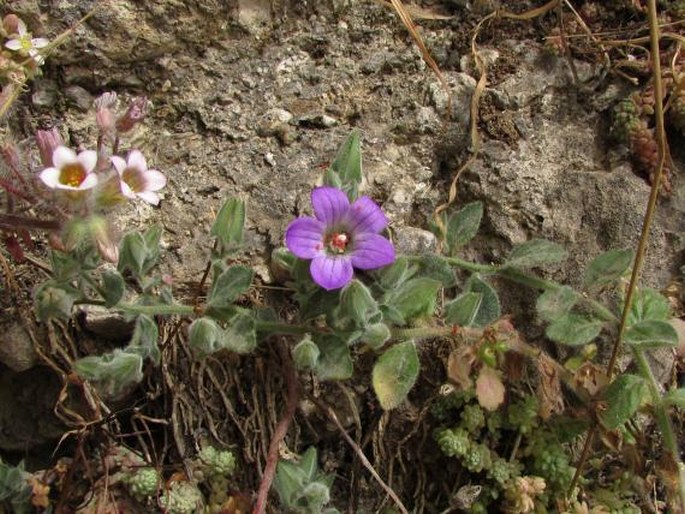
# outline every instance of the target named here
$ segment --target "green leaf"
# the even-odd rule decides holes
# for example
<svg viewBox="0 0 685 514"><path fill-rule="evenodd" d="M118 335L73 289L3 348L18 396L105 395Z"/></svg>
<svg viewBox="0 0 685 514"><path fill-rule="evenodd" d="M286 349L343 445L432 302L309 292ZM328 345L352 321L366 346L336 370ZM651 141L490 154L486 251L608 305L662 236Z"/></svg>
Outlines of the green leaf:
<svg viewBox="0 0 685 514"><path fill-rule="evenodd" d="M461 209L447 218L446 223L446 240L449 251L451 255L455 254L458 249L470 241L476 234L480 225L483 213L483 204L480 202L473 202L466 205Z"/></svg>
<svg viewBox="0 0 685 514"><path fill-rule="evenodd" d="M74 362L74 369L78 375L85 379L93 381L100 392L108 397L116 397L133 385L139 383L143 377L142 369L143 359L139 354L128 353L118 348L112 352L99 356L91 356L83 358Z"/></svg>
<svg viewBox="0 0 685 514"><path fill-rule="evenodd" d="M480 308L483 303L483 294L474 292L466 292L461 294L452 301L445 305L445 321L448 323L463 326L472 326L477 318Z"/></svg>
<svg viewBox="0 0 685 514"><path fill-rule="evenodd" d="M315 368L319 359L320 351L317 345L312 341L311 337L308 333L304 338L294 346L291 352L296 369L301 370L306 370Z"/></svg>
<svg viewBox="0 0 685 514"><path fill-rule="evenodd" d="M685 409L685 388L680 388L676 389L673 389L667 392L663 398L664 402L668 405L672 405L681 409Z"/></svg>
<svg viewBox="0 0 685 514"><path fill-rule="evenodd" d="M120 301L123 296L125 289L125 283L121 274L115 270L108 269L102 272L102 288L103 298L106 307L113 307Z"/></svg>
<svg viewBox="0 0 685 514"><path fill-rule="evenodd" d="M238 353L243 354L251 352L257 346L256 331L256 322L250 311L244 310L240 310L236 316L232 318L224 332L222 340L222 346L228 350Z"/></svg>
<svg viewBox="0 0 685 514"><path fill-rule="evenodd" d="M384 267L374 273L381 288L387 291L395 289L402 285L416 273L416 267L410 266L407 258L403 256L399 256L392 265Z"/></svg>
<svg viewBox="0 0 685 514"><path fill-rule="evenodd" d="M477 314L471 326L483 327L487 326L501 317L501 311L499 299L496 291L477 274L473 274L466 283L465 292L474 292L482 295L482 301Z"/></svg>
<svg viewBox="0 0 685 514"><path fill-rule="evenodd" d="M610 250L600 255L592 261L585 272L584 283L585 287L603 287L621 278L629 269L633 260L633 251L626 249L624 250Z"/></svg>
<svg viewBox="0 0 685 514"><path fill-rule="evenodd" d="M142 359L150 358L156 365L159 365L161 354L158 344L159 332L157 325L153 319L146 315L139 315L136 321L133 335L129 344L125 349L126 352L140 355Z"/></svg>
<svg viewBox="0 0 685 514"><path fill-rule="evenodd" d="M223 330L213 319L206 317L202 317L193 321L189 329L189 343L190 347L197 351L202 355L208 355L217 351L223 347Z"/></svg>
<svg viewBox="0 0 685 514"><path fill-rule="evenodd" d="M339 149L335 159L329 168L338 175L339 183L335 180L324 183L331 186L340 188L347 193L350 201L354 201L358 195L358 189L362 179L362 162L361 153L360 134L359 130L354 129ZM335 175L327 173L324 178L325 180L336 179Z"/></svg>
<svg viewBox="0 0 685 514"><path fill-rule="evenodd" d="M397 311L405 322L421 317L428 316L433 314L436 306L437 294L442 285L440 281L422 277L411 279L402 285L397 289L389 292L384 295L384 303Z"/></svg>
<svg viewBox="0 0 685 514"><path fill-rule="evenodd" d="M160 250L159 245L163 228L159 224L155 224L143 233L136 231L127 233L122 239L120 244L119 255L118 270L122 272L128 269L136 278L140 279L152 269L156 264L159 257Z"/></svg>
<svg viewBox="0 0 685 514"><path fill-rule="evenodd" d="M504 265L507 267L526 268L538 266L546 264L561 262L567 257L567 252L561 245L544 239L533 239L514 247Z"/></svg>
<svg viewBox="0 0 685 514"><path fill-rule="evenodd" d="M390 339L391 335L390 330L385 323L376 323L368 326L364 332L360 337L361 341L369 346L373 349L379 349Z"/></svg>
<svg viewBox="0 0 685 514"><path fill-rule="evenodd" d="M412 340L397 344L383 353L374 365L372 376L373 387L382 409L390 410L400 405L406 398L409 392L415 383L419 373L419 360L415 345Z"/></svg>
<svg viewBox="0 0 685 514"><path fill-rule="evenodd" d="M637 289L627 320L627 325L630 326L638 322L650 320L661 321L667 321L671 316L671 311L669 303L667 299L655 289L645 287Z"/></svg>
<svg viewBox="0 0 685 514"><path fill-rule="evenodd" d="M332 334L316 335L314 340L320 351L320 355L315 370L317 376L322 380L344 380L352 377L353 368L353 364L349 349L345 341Z"/></svg>
<svg viewBox="0 0 685 514"><path fill-rule="evenodd" d="M418 274L425 278L429 278L440 281L443 287L451 287L455 285L456 281L456 275L453 268L446 259L437 255L421 255L418 260Z"/></svg>
<svg viewBox="0 0 685 514"><path fill-rule="evenodd" d="M336 326L345 327L351 326L355 328L365 328L373 318L377 318L380 313L378 304L371 294L370 290L358 280L354 279L340 292L340 304L337 313L337 321Z"/></svg>
<svg viewBox="0 0 685 514"><path fill-rule="evenodd" d="M649 320L639 322L631 326L624 334L624 342L630 345L644 349L649 348L655 348L665 346L678 346L678 335L674 327L666 321Z"/></svg>
<svg viewBox="0 0 685 514"><path fill-rule="evenodd" d="M536 307L538 314L543 321L551 322L563 315L568 314L577 301L578 296L573 289L568 286L564 286L557 289L545 291L538 299L536 303Z"/></svg>
<svg viewBox="0 0 685 514"><path fill-rule="evenodd" d="M220 247L220 255L224 255L233 251L242 243L246 215L245 202L239 199L231 198L226 201L221 208L212 226L210 234L216 237Z"/></svg>
<svg viewBox="0 0 685 514"><path fill-rule="evenodd" d="M227 313L232 314L233 303L239 296L247 291L251 285L253 277L253 272L250 268L240 265L235 265L229 267L220 273L218 275L214 281L208 299L206 313L211 316L217 317L223 319Z"/></svg>
<svg viewBox="0 0 685 514"><path fill-rule="evenodd" d="M81 297L81 293L73 287L66 285L58 285L51 282L47 282L38 287L35 294L35 306L36 314L39 320L45 322L54 319L62 319L67 320L71 318L72 310L74 302Z"/></svg>
<svg viewBox="0 0 685 514"><path fill-rule="evenodd" d="M545 333L548 338L558 343L573 346L583 345L588 343L595 339L599 334L603 326L602 322L598 320L575 314L565 314L554 320L547 328Z"/></svg>
<svg viewBox="0 0 685 514"><path fill-rule="evenodd" d="M599 414L604 424L608 429L613 430L621 426L631 418L641 405L645 396L648 391L646 382L642 377L628 374L624 374L616 378L605 390L603 396L607 406L606 410Z"/></svg>

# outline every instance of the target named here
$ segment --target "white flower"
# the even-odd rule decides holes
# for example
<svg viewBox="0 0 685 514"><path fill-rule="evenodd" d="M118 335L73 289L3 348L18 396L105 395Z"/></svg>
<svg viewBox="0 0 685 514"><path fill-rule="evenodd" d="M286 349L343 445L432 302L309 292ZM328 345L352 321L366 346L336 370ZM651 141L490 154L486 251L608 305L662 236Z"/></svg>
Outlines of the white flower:
<svg viewBox="0 0 685 514"><path fill-rule="evenodd" d="M97 152L90 150L84 151L76 155L76 153L67 147L60 146L55 149L52 157L53 167L46 168L39 175L40 179L50 188L74 191L81 191L93 188L98 183L98 178L94 171L97 161Z"/></svg>
<svg viewBox="0 0 685 514"><path fill-rule="evenodd" d="M17 29L18 33L17 37L6 42L5 47L11 50L20 52L23 55L28 55L35 60L38 65L41 65L45 60L38 50L45 47L49 44L49 40L42 38L31 38L31 33L27 32L27 28L25 24L22 20L18 20Z"/></svg>
<svg viewBox="0 0 685 514"><path fill-rule="evenodd" d="M118 156L112 156L111 159L113 165L119 175L121 183L121 191L123 195L129 198L135 198L136 196L149 203L155 205L159 205L160 197L156 192L164 187L167 181L166 177L160 172L156 170L147 168L147 164L145 158L139 150L134 150L129 153L127 161Z"/></svg>

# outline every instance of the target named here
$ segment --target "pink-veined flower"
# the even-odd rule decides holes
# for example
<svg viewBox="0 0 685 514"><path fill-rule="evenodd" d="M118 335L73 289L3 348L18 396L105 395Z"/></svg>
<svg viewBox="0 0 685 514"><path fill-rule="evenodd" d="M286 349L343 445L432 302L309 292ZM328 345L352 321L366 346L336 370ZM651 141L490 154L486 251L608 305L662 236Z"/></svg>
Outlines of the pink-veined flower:
<svg viewBox="0 0 685 514"><path fill-rule="evenodd" d="M45 38L32 38L30 33L27 30L26 24L20 19L17 20L17 33L15 38L11 39L5 43L5 47L11 50L20 52L23 55L27 55L34 59L34 60L40 66L45 60L38 50L45 47L49 44L49 40Z"/></svg>
<svg viewBox="0 0 685 514"><path fill-rule="evenodd" d="M157 192L165 186L167 181L166 177L160 172L156 170L147 168L147 164L145 159L141 152L137 150L133 150L129 153L127 161L118 156L112 156L111 159L113 165L119 175L121 184L121 191L123 195L129 198L133 198L138 197L147 202L154 205L159 205L160 198Z"/></svg>
<svg viewBox="0 0 685 514"><path fill-rule="evenodd" d="M40 178L49 188L72 191L81 191L93 188L98 182L98 178L94 171L97 161L97 152L90 150L82 151L77 155L74 151L64 146L59 146L54 151L52 157L53 166L45 169L39 175Z"/></svg>

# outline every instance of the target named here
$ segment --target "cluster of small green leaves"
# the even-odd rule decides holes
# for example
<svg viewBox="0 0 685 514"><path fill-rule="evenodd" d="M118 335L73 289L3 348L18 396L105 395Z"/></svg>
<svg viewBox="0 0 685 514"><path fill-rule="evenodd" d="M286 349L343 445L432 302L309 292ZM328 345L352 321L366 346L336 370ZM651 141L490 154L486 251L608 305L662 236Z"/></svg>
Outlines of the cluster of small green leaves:
<svg viewBox="0 0 685 514"><path fill-rule="evenodd" d="M28 473L24 471L23 464L16 466L9 465L0 460L0 512L3 512L6 507L8 511L18 514L27 514L32 511L30 503L31 495L31 488L27 481Z"/></svg>
<svg viewBox="0 0 685 514"><path fill-rule="evenodd" d="M297 514L335 514L339 512L337 509L325 506L330 502L330 488L333 481L333 476L323 474L318 468L316 448L310 447L301 457L298 463L280 460L277 469L274 484L282 505L288 513Z"/></svg>

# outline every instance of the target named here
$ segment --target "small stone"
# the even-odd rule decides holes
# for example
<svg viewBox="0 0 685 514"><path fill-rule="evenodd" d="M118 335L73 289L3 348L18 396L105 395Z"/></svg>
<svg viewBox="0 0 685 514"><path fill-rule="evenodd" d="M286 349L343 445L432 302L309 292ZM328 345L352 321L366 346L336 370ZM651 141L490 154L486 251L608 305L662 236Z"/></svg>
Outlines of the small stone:
<svg viewBox="0 0 685 514"><path fill-rule="evenodd" d="M437 240L435 235L429 231L414 227L400 227L394 231L394 241L397 253L403 254L418 255L433 253L437 246Z"/></svg>
<svg viewBox="0 0 685 514"><path fill-rule="evenodd" d="M125 319L122 315L105 308L97 306L83 306L80 310L81 323L85 330L108 341L121 342L127 341L132 337L134 328L134 323Z"/></svg>
<svg viewBox="0 0 685 514"><path fill-rule="evenodd" d="M37 363L37 355L34 349L32 341L29 335L23 326L19 323L14 322L2 326L2 339L0 342L0 361L8 367L17 372L21 372L31 368Z"/></svg>
<svg viewBox="0 0 685 514"><path fill-rule="evenodd" d="M293 115L288 111L278 108L274 108L266 112L261 118L257 126L257 134L262 137L266 137L277 136L284 131L287 131L288 125L293 118Z"/></svg>
<svg viewBox="0 0 685 514"><path fill-rule="evenodd" d="M77 85L70 85L64 90L69 104L83 112L87 112L92 107L94 99L92 95L85 89Z"/></svg>
<svg viewBox="0 0 685 514"><path fill-rule="evenodd" d="M276 165L274 154L270 152L268 152L264 155L264 159L266 163L267 164L271 167L275 167Z"/></svg>
<svg viewBox="0 0 685 514"><path fill-rule="evenodd" d="M35 90L31 97L31 100L34 107L53 107L57 101L58 95L58 85L53 81L43 80L45 81L38 81L35 86Z"/></svg>
<svg viewBox="0 0 685 514"><path fill-rule="evenodd" d="M323 114L324 115L318 114L314 115L307 115L303 116L298 119L298 125L302 126L306 128L315 128L324 129L333 127L339 124L338 120L330 116Z"/></svg>

